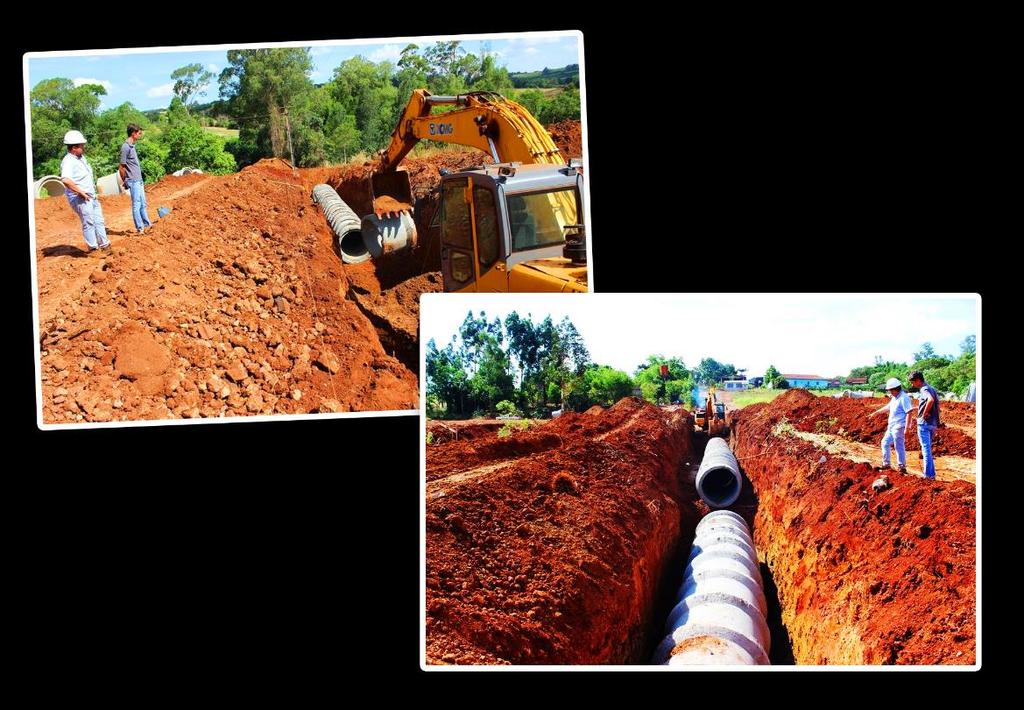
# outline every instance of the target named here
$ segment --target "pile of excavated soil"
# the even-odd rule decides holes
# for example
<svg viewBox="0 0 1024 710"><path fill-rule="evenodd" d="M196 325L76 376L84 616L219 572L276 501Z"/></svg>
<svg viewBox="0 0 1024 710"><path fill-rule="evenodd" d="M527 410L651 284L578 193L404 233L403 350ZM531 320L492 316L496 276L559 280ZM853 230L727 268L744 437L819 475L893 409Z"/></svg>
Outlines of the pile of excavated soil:
<svg viewBox="0 0 1024 710"><path fill-rule="evenodd" d="M77 246L82 240L77 220L64 201L50 198L37 211L37 258L39 277L44 422L52 423L349 411L414 409L418 404L417 375L383 347L373 325L354 302L346 298L348 282L332 246L332 234L301 180L286 166L267 161L225 177L194 175L165 179L149 191L150 211L165 202L174 209L145 236L127 235L133 230L126 195L102 199L115 250L107 259L79 258Z"/></svg>
<svg viewBox="0 0 1024 710"><path fill-rule="evenodd" d="M565 120L545 127L565 159L583 156L582 147L582 131L581 122L577 120Z"/></svg>
<svg viewBox="0 0 1024 710"><path fill-rule="evenodd" d="M815 397L816 401L806 400L807 404L797 404L787 409L785 415L796 428L803 431L836 434L853 441L879 444L886 431L888 416L887 411L870 418L870 413L889 402L887 398L852 399L848 398ZM944 426L938 429L933 441L933 455L953 455L973 458L975 454L975 439L959 429ZM915 408L906 440L906 450L920 450L920 443L916 435L916 412ZM962 408L950 407L952 403L940 402L940 419L946 419L946 411L953 412L953 417L965 421L967 414ZM969 424L974 424L972 416Z"/></svg>
<svg viewBox="0 0 1024 710"><path fill-rule="evenodd" d="M834 401L794 389L770 403L749 406L731 414L732 445L756 492L756 512L753 517L754 543L772 571L796 663L809 664L973 664L976 657L975 486L963 481L936 482L913 476L889 475L893 487L873 493L872 482L880 476L869 465L827 455L800 438L772 432L782 419L815 418L847 410L833 407Z"/></svg>
<svg viewBox="0 0 1024 710"><path fill-rule="evenodd" d="M427 447L427 663L488 664L580 664L644 662L663 619L652 618L654 600L667 563L696 523L696 515L680 507L680 466L690 455L686 413L667 414L632 397L597 415L565 417L505 438L487 437L478 444L464 440Z"/></svg>

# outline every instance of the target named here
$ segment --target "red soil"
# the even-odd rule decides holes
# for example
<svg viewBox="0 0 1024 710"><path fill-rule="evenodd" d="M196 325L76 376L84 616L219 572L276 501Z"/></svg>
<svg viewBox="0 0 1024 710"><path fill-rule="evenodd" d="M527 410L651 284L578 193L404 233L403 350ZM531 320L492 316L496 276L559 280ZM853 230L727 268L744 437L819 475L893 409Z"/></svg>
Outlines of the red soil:
<svg viewBox="0 0 1024 710"><path fill-rule="evenodd" d="M832 456L821 462L821 451L799 438L771 433L779 420L814 421L830 416L862 415L861 407L878 407L880 402L829 400L795 389L770 403L749 406L731 414L732 445L758 496L753 522L755 545L772 571L797 664L972 664L976 656L975 486L963 481L935 482L912 476L892 476L893 488L875 494L870 485L880 475L867 465Z"/></svg>
<svg viewBox="0 0 1024 710"><path fill-rule="evenodd" d="M508 438L455 442L427 447L428 488L427 493L427 663L568 663L577 664L643 662L661 622L650 617L663 568L681 540L680 527L692 529L697 517L680 507L679 467L690 455L686 413L667 414L632 397L597 415L565 417Z"/></svg>

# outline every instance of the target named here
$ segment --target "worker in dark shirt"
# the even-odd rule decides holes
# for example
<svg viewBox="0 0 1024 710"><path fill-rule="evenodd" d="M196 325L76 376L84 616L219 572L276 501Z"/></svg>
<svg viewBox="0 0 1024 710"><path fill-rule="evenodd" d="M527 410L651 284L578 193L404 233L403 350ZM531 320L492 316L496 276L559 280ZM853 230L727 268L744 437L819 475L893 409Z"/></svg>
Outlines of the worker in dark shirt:
<svg viewBox="0 0 1024 710"><path fill-rule="evenodd" d="M939 397L935 389L925 381L921 371L914 371L910 376L911 386L919 388L919 398L917 416L917 432L920 443L923 460L925 478L934 480L936 475L932 450L932 445L936 431L940 424L939 411Z"/></svg>

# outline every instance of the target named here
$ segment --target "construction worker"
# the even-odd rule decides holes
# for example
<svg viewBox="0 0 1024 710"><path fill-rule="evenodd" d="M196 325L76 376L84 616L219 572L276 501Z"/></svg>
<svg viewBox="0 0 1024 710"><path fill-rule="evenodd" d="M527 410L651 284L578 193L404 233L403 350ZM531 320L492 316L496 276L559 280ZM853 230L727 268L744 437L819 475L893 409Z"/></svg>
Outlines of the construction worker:
<svg viewBox="0 0 1024 710"><path fill-rule="evenodd" d="M913 406L909 395L904 391L900 382L897 378L888 378L885 387L891 399L886 405L873 412L868 416L875 416L888 410L889 416L886 432L881 442L882 452L882 464L878 470L891 468L891 446L895 446L900 473L907 473L906 465L905 442L906 430L909 424Z"/></svg>
<svg viewBox="0 0 1024 710"><path fill-rule="evenodd" d="M143 129L136 124L132 123L127 125L127 138L121 147L120 152L119 176L125 189L130 192L131 198L133 220L138 234L147 231L152 226L146 211L147 207L141 168L135 144L142 137Z"/></svg>
<svg viewBox="0 0 1024 710"><path fill-rule="evenodd" d="M67 147L67 153L61 161L61 179L65 187L65 195L71 207L80 218L84 237L91 256L104 256L110 252L111 246L106 235L105 223L97 194L92 168L84 156L84 146L87 141L83 134L76 130L69 130L64 137L64 143Z"/></svg>
<svg viewBox="0 0 1024 710"><path fill-rule="evenodd" d="M921 448L925 478L935 480L935 470L932 449L932 444L936 430L940 426L939 411L939 398L935 388L925 382L922 371L914 371L910 376L911 385L918 388L920 393L917 416L917 432Z"/></svg>

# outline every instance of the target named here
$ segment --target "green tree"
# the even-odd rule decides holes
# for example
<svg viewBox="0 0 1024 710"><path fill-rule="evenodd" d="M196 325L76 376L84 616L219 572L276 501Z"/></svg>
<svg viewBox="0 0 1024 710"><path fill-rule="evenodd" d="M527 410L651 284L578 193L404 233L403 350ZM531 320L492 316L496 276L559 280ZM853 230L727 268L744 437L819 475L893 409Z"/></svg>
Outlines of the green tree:
<svg viewBox="0 0 1024 710"><path fill-rule="evenodd" d="M45 79L36 84L30 92L31 145L34 177L40 177L48 173L59 172L59 163L66 151L63 141L64 133L73 129L81 131L91 143L93 139L92 129L100 103L100 96L106 95L105 87L95 84L85 84L76 87L70 79L62 78ZM87 156L92 163L91 146L86 149Z"/></svg>
<svg viewBox="0 0 1024 710"><path fill-rule="evenodd" d="M221 174L232 172L236 169L235 159L230 153L225 151L223 140L213 134L206 131L195 121L182 121L168 127L161 137L167 153L164 163L168 173L186 167L200 168L206 172Z"/></svg>
<svg viewBox="0 0 1024 710"><path fill-rule="evenodd" d="M468 377L462 362L451 342L443 349L438 349L432 338L427 345L426 365L427 387L428 398L435 398L446 405L446 413L450 416L466 416L470 390Z"/></svg>
<svg viewBox="0 0 1024 710"><path fill-rule="evenodd" d="M579 120L581 112L581 101L578 89L572 88L559 92L552 98L546 101L537 117L542 124L549 125L564 120Z"/></svg>
<svg viewBox="0 0 1024 710"><path fill-rule="evenodd" d="M487 333L476 373L470 379L470 388L477 407L488 412L493 412L498 401L511 399L514 395L514 385L508 356L494 337Z"/></svg>
<svg viewBox="0 0 1024 710"><path fill-rule="evenodd" d="M583 411L596 404L604 406L610 406L624 397L631 396L634 385L633 381L628 374L610 367L592 364L587 366L581 377L576 380L564 401L567 408L574 411Z"/></svg>
<svg viewBox="0 0 1024 710"><path fill-rule="evenodd" d="M195 99L206 93L206 86L213 77L213 73L206 70L198 62L178 68L172 72L171 77L175 82L173 88L175 95L180 99L186 110L195 103Z"/></svg>
<svg viewBox="0 0 1024 710"><path fill-rule="evenodd" d="M703 385L709 385L717 383L724 377L735 375L736 371L734 365L721 363L711 358L702 359L695 372L696 377L698 382Z"/></svg>
<svg viewBox="0 0 1024 710"><path fill-rule="evenodd" d="M635 382L641 389L643 398L657 404L667 403L676 400L689 401L695 383L692 375L681 358L676 357L666 358L660 355L650 355L644 363L637 367L634 376ZM669 374L667 378L661 378L661 365L668 365Z"/></svg>
<svg viewBox="0 0 1024 710"><path fill-rule="evenodd" d="M921 351L914 353L914 360L926 360L935 357L936 355L934 348L929 342L923 343Z"/></svg>
<svg viewBox="0 0 1024 710"><path fill-rule="evenodd" d="M240 128L239 143L240 152L249 155L286 157L288 153L287 130L289 124L294 132L309 118L301 112L306 105L302 98L314 89L309 77L313 67L308 48L266 48L245 50L230 50L226 53L229 65L219 74L220 97L228 102L232 116L237 120ZM300 153L295 159L300 163L303 157Z"/></svg>
<svg viewBox="0 0 1024 710"><path fill-rule="evenodd" d="M972 334L966 337L964 341L960 345L962 355L963 354L975 354L976 350L976 336Z"/></svg>
<svg viewBox="0 0 1024 710"><path fill-rule="evenodd" d="M360 148L372 153L386 147L397 120L397 99L399 91L392 82L394 67L388 61L375 64L358 55L345 61L335 69L330 86L331 95L338 104L343 115L354 117L354 124L359 133Z"/></svg>

